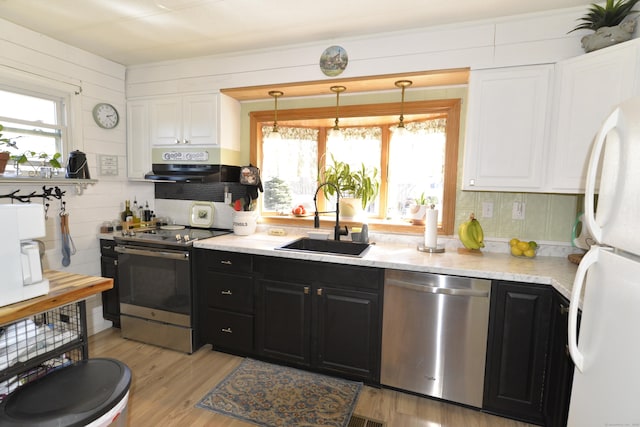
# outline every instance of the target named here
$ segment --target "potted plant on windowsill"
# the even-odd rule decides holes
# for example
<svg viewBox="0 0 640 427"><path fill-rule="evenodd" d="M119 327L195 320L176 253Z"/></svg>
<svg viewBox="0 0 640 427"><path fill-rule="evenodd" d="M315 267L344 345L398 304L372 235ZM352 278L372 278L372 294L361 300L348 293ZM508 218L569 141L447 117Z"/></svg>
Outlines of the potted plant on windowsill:
<svg viewBox="0 0 640 427"><path fill-rule="evenodd" d="M423 191L420 196L414 199L414 203L411 204L408 209L408 217L413 225L424 225L427 211L429 207L434 205L438 202L438 198L434 196L426 196Z"/></svg>
<svg viewBox="0 0 640 427"><path fill-rule="evenodd" d="M37 153L38 152L28 150L20 154L13 154L10 151L4 150L0 152L0 173L4 173L8 161L11 160L15 163L17 176L19 165L28 164L37 172L39 167L47 166L48 165L55 168L60 168L62 167L60 162L61 154L57 152L52 156L45 152ZM12 149L17 150L18 148L16 141L10 138L2 138L2 130L5 128L0 123L0 144ZM39 165L33 164L35 158L40 163Z"/></svg>
<svg viewBox="0 0 640 427"><path fill-rule="evenodd" d="M8 162L11 157L11 153L5 149L0 152L0 173L4 173L6 166ZM8 138L2 138L2 131L4 127L0 123L0 145L5 146L11 148L17 148L16 142Z"/></svg>
<svg viewBox="0 0 640 427"><path fill-rule="evenodd" d="M332 164L328 166L324 172L320 174L320 181L334 184L340 190L340 210L343 217L350 218L355 217L371 203L378 194L380 185L377 179L378 169L374 168L368 169L363 162L360 167L356 169L352 169L349 163L338 161L331 155ZM324 189L325 196L333 196L336 189L332 186L325 186Z"/></svg>
<svg viewBox="0 0 640 427"><path fill-rule="evenodd" d="M585 29L593 30L594 34L589 34L581 38L582 46L586 52L589 52L616 44L630 39L635 28L636 23L635 19L626 19L640 11L632 10L639 0L606 0L604 7L597 4L591 4L589 11L586 15L578 20L582 22L569 32Z"/></svg>

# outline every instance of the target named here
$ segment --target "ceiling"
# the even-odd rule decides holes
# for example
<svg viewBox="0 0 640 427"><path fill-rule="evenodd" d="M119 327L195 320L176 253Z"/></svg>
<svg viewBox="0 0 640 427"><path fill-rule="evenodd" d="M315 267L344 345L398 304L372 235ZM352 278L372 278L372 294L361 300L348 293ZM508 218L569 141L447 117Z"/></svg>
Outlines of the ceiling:
<svg viewBox="0 0 640 427"><path fill-rule="evenodd" d="M277 47L287 45L332 40L338 42L345 38L471 21L585 5L585 10L590 2L582 0L462 0L455 1L425 0L322 0L189 0L0 0L0 17L19 25L124 65L131 65Z"/></svg>

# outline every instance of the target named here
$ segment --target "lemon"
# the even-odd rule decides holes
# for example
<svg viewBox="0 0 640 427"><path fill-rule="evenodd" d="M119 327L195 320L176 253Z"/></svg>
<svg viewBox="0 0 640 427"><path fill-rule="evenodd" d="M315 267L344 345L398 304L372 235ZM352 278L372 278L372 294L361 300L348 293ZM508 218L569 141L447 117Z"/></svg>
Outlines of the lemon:
<svg viewBox="0 0 640 427"><path fill-rule="evenodd" d="M511 247L511 254L515 256L521 256L523 255L523 251L519 249L517 245Z"/></svg>
<svg viewBox="0 0 640 427"><path fill-rule="evenodd" d="M519 239L515 238L512 238L509 243L511 247L512 247L518 244L519 243Z"/></svg>
<svg viewBox="0 0 640 427"><path fill-rule="evenodd" d="M523 252L524 256L529 257L533 257L537 254L536 253L534 249L529 249Z"/></svg>
<svg viewBox="0 0 640 427"><path fill-rule="evenodd" d="M526 250L530 249L529 244L528 242L523 242L521 241L516 244L517 248L522 252L526 251Z"/></svg>
<svg viewBox="0 0 640 427"><path fill-rule="evenodd" d="M529 241L528 243L530 248L535 250L538 246L538 244L534 241Z"/></svg>

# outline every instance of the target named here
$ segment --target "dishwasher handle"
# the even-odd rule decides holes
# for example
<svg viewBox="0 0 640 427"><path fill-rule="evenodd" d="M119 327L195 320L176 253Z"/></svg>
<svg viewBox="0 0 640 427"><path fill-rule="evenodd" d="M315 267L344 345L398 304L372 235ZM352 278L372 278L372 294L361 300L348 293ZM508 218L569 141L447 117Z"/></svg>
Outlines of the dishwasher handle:
<svg viewBox="0 0 640 427"><path fill-rule="evenodd" d="M472 289L449 288L436 286L429 284L421 284L394 279L386 279L385 285L395 286L420 292L445 295L477 297L489 297L489 291Z"/></svg>

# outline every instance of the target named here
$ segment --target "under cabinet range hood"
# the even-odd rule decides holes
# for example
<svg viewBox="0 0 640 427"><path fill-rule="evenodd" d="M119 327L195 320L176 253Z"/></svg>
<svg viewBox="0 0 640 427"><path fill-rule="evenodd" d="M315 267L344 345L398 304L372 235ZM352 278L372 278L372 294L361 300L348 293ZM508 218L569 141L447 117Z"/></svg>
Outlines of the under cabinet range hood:
<svg viewBox="0 0 640 427"><path fill-rule="evenodd" d="M172 182L191 182L195 183L228 182L239 182L240 174L239 152L232 150L217 148L197 147L158 147L152 148L152 171L144 175L145 179L157 181Z"/></svg>
<svg viewBox="0 0 640 427"><path fill-rule="evenodd" d="M197 183L224 182L239 182L240 174L240 166L203 164L161 164L153 163L151 172L145 174L145 179L166 182L181 182L186 183L190 182Z"/></svg>

